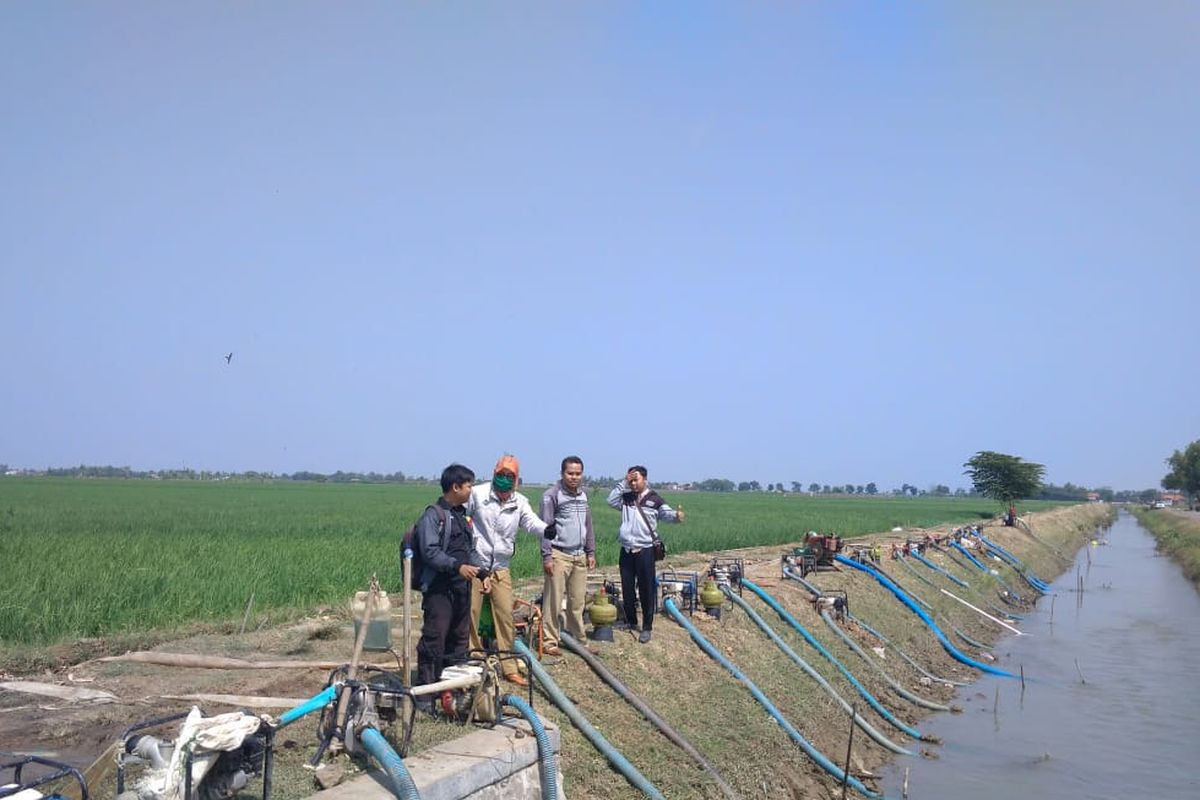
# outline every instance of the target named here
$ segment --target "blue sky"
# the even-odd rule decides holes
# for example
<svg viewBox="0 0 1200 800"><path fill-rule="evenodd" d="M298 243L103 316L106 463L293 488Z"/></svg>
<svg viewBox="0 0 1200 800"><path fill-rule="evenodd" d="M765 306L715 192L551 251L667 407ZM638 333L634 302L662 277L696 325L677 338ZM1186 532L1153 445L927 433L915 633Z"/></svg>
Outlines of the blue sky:
<svg viewBox="0 0 1200 800"><path fill-rule="evenodd" d="M453 459L486 471L502 451L516 452L531 480L555 476L560 456L578 452L596 475L645 462L652 478L964 485L961 463L980 448L1009 452L1046 464L1050 481L1133 488L1157 484L1170 451L1200 436L1196 287L1200 269L1199 8L1187 3L816 4L207 3L6 2L0 10L0 314L7 342L0 403L0 462L31 467L100 464L207 469L436 471Z"/></svg>

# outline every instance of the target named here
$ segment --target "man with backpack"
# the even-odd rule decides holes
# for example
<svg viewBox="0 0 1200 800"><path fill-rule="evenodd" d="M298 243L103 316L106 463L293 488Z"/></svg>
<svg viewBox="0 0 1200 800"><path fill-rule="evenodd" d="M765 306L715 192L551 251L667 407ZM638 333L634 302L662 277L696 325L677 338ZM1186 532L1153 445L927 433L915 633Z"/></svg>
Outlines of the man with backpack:
<svg viewBox="0 0 1200 800"><path fill-rule="evenodd" d="M465 505L469 501L475 473L461 464L451 464L443 470L440 482L443 494L434 505L429 506L413 528L413 582L423 595L422 607L424 620L418 648L417 684L429 684L438 680L444 667L465 660L469 638L472 582L477 579L490 589L490 579L481 564Z"/></svg>

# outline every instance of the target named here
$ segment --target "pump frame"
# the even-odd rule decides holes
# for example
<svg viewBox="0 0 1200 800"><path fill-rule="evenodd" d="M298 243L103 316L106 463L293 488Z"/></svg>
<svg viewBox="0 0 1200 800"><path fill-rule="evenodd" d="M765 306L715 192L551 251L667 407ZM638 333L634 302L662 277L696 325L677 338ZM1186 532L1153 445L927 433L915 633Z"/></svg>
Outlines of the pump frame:
<svg viewBox="0 0 1200 800"><path fill-rule="evenodd" d="M81 800L89 800L88 788L83 775L79 770L67 764L35 755L6 752L0 752L0 798L8 797L71 776L80 786ZM50 768L52 772L22 781L22 773L25 767L31 765ZM12 770L12 781L5 780L2 776L7 770ZM61 794L56 792L48 798L62 798Z"/></svg>
<svg viewBox="0 0 1200 800"><path fill-rule="evenodd" d="M681 571L672 569L659 572L656 579L658 602L658 610L662 613L665 609L664 602L667 597L676 597L674 585L682 583L684 588L678 593L677 604L691 616L697 608L699 591L699 573L692 571Z"/></svg>
<svg viewBox="0 0 1200 800"><path fill-rule="evenodd" d="M121 734L118 740L120 744L116 757L116 795L125 791L126 775L126 764L141 762L131 760L128 745L135 735L184 719L190 714L190 710L161 717L153 718L136 723L126 728ZM261 776L263 785L262 800L268 800L272 785L274 726L263 722L258 729L265 736ZM184 769L184 800L193 800L195 787L192 783L192 769L194 761L194 754L190 749L185 756ZM208 716L201 710L202 716Z"/></svg>

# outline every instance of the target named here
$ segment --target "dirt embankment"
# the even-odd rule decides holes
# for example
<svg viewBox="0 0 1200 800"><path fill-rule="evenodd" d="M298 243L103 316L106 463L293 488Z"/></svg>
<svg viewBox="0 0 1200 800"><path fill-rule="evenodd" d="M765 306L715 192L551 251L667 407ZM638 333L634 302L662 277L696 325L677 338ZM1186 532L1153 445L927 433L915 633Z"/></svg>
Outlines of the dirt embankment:
<svg viewBox="0 0 1200 800"><path fill-rule="evenodd" d="M1179 509L1155 510L1144 508L1133 508L1133 512L1140 522L1151 531L1157 542L1159 549L1180 564L1189 580L1200 590L1200 513Z"/></svg>
<svg viewBox="0 0 1200 800"><path fill-rule="evenodd" d="M641 645L629 633L618 633L614 643L595 645L606 665L697 746L743 797L839 797L840 787L806 758L738 681L696 647L685 631L669 619L658 618L652 643ZM162 667L138 663L92 661L22 678L105 690L119 701L86 707L13 692L0 692L0 750L39 751L80 764L91 763L130 722L186 709L191 703L163 696L211 693L302 698L318 692L326 676L321 669L219 670ZM763 635L742 610L726 607L720 621L694 618L703 634L746 673L808 740L840 764L844 758L848 732L847 715ZM614 745L670 798L720 797L716 785L682 753L597 679L581 659L568 655L545 661L552 677ZM952 659L913 615L868 576L847 570L809 575L823 591L846 591L852 611L936 676L970 682L978 673ZM161 645L158 650L260 659L346 660L352 647L352 629L344 619L325 618L282 629L232 636L205 635ZM777 546L726 553L746 559L748 576L768 591L902 721L916 727L927 712L900 698L824 625L800 584L780 577L779 555L785 549ZM1022 531L988 524L984 534L1025 561L1040 576L1049 581L1069 565L1068 559L1109 516L1108 506L1073 506L1033 515L1030 521L1041 544ZM990 649L1002 630L937 590L944 587L973 602L985 600L1000 607L996 581L935 551L929 558L972 586L967 591L920 564L926 582L887 560L883 567L902 585L932 605L939 618ZM631 797L635 792L544 697L537 696L537 710L563 728L562 768L567 796L574 798ZM849 682L748 591L745 598L784 639L885 735L912 750L936 753L937 745L913 741L888 725L859 699ZM296 725L280 743L275 800L288 800L311 793L311 776L298 765L312 753L316 738L311 726ZM886 648L878 663L907 689L932 700L949 702L954 689L928 680ZM851 769L868 781L891 754L862 734L855 735ZM458 734L457 726L422 721L414 741L415 750ZM704 570L710 554L687 553L671 557L670 568ZM863 538L883 543L950 530L942 528ZM1010 587L1033 594L1010 569L990 561ZM91 791L102 799L112 794L112 776L101 774ZM851 635L871 654L880 643L850 624ZM980 649L956 642L969 655L987 660ZM519 593L530 598L541 589L533 583ZM1004 652L987 652L1005 668Z"/></svg>

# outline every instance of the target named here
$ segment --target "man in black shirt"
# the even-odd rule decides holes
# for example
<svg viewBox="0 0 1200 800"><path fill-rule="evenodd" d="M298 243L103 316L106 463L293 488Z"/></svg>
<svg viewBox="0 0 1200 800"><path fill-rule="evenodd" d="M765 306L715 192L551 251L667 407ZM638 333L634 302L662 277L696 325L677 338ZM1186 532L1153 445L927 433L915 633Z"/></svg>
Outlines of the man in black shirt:
<svg viewBox="0 0 1200 800"><path fill-rule="evenodd" d="M469 641L471 580L478 577L488 582L487 576L482 572L469 519L465 513L465 504L469 498L475 475L468 467L452 463L441 474L442 497L433 505L428 507L416 526L416 544L420 549L421 569L415 580L423 593L423 628L417 648L418 662L416 684L436 683L445 666L463 661Z"/></svg>

